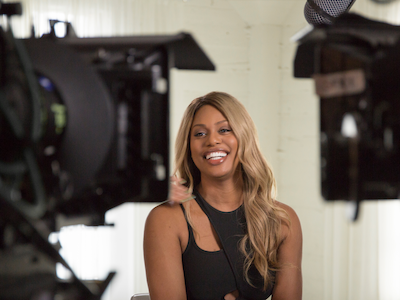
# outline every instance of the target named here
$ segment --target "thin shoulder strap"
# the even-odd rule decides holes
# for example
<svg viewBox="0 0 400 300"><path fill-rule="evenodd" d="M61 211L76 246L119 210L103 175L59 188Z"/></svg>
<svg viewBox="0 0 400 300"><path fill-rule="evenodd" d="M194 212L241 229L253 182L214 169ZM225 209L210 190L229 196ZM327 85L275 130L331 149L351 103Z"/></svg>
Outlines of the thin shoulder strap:
<svg viewBox="0 0 400 300"><path fill-rule="evenodd" d="M193 230L190 224L187 219L186 212L184 207L183 204L180 204L180 206L183 212L187 225L189 234L188 243L185 250L186 252L186 250L189 246L190 245L194 242L194 235Z"/></svg>
<svg viewBox="0 0 400 300"><path fill-rule="evenodd" d="M183 212L184 216L187 222L185 207L184 209L184 207L182 203L180 204L179 204Z"/></svg>

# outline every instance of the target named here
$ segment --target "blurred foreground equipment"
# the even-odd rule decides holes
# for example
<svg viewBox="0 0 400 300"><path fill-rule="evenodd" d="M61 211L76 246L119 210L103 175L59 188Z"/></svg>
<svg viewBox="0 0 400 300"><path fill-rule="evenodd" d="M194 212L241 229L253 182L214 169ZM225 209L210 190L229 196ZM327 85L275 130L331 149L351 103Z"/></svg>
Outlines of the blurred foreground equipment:
<svg viewBox="0 0 400 300"><path fill-rule="evenodd" d="M62 226L71 224L104 225L104 215L106 211L125 202L161 202L167 198L169 186L169 74L170 68L206 70L215 70L214 66L189 33L161 36L141 36L98 38L76 38L71 24L65 23L67 35L61 39L55 36L54 27L57 21L51 20L51 33L40 38L14 39L10 25L6 30L0 27L0 299L99 299L114 275L112 271L104 282L87 283L78 279L73 273L71 281L62 281L55 275L55 264L60 263L71 269L60 255L56 247L48 242L48 235ZM20 4L3 5L0 1L0 13L9 16L20 12Z"/></svg>
<svg viewBox="0 0 400 300"><path fill-rule="evenodd" d="M316 26L310 31L298 39L298 46L294 64L294 76L298 78L314 78L317 94L320 98L320 107L321 187L323 197L327 200L347 200L356 204L355 220L357 218L359 203L364 200L397 199L400 193L400 83L400 27L368 19L355 14L347 13L339 17L333 24Z"/></svg>

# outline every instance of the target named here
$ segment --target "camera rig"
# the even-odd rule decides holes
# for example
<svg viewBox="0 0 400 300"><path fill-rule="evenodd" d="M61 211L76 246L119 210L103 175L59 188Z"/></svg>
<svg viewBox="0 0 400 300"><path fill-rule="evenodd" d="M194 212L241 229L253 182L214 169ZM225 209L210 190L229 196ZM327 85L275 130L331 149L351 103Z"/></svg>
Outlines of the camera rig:
<svg viewBox="0 0 400 300"><path fill-rule="evenodd" d="M104 282L91 283L80 281L58 252L58 248L47 241L50 233L59 229L67 218L72 225L78 219L88 225L104 225L104 215L107 210L126 202L159 202L167 199L169 184L169 74L170 68L206 70L215 70L215 67L190 34L94 38L77 38L70 23L66 23L67 35L61 39L55 35L54 26L58 21L50 20L51 32L39 38L15 39L10 24L7 29L0 29L0 299L99 299L113 276L113 271ZM0 14L10 16L23 13L19 3L0 3ZM61 263L72 272L72 280L62 282L55 274L55 263Z"/></svg>

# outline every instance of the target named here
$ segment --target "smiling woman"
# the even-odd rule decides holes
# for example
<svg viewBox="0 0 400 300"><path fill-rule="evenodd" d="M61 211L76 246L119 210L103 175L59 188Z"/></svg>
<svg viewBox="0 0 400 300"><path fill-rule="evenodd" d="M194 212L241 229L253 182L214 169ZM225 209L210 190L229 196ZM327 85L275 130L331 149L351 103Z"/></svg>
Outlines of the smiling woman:
<svg viewBox="0 0 400 300"><path fill-rule="evenodd" d="M248 299L261 300L273 295L274 299L302 299L301 259L302 255L302 236L300 222L292 208L275 200L275 181L271 170L260 150L255 126L250 116L242 104L231 95L220 92L213 92L192 101L185 112L176 141L176 170L170 194L170 203L165 203L152 210L148 217L145 228L144 249L147 278L151 299L187 299L191 300L224 299ZM182 199L186 199L192 192L195 200L183 203Z"/></svg>

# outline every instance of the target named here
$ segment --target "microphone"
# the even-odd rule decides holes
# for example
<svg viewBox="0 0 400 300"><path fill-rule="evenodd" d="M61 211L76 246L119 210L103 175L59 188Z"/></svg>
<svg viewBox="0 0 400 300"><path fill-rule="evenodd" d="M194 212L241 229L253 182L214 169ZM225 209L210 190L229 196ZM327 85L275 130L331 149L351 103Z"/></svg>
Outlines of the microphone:
<svg viewBox="0 0 400 300"><path fill-rule="evenodd" d="M304 14L306 19L308 23L313 25L326 24L332 24L337 17L349 10L356 0L307 0L304 9Z"/></svg>

